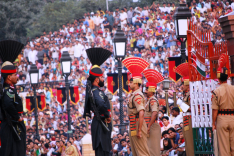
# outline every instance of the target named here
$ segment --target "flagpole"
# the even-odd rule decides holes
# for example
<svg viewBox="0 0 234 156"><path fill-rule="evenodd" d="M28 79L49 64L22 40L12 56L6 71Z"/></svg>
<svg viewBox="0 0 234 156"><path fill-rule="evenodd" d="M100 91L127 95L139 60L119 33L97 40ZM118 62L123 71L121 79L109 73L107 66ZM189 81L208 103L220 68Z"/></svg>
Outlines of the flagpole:
<svg viewBox="0 0 234 156"><path fill-rule="evenodd" d="M36 134L35 138L40 140L38 128L38 108L37 101L36 88L37 85L35 84L33 87L34 93L35 107L35 113L34 111L36 123Z"/></svg>

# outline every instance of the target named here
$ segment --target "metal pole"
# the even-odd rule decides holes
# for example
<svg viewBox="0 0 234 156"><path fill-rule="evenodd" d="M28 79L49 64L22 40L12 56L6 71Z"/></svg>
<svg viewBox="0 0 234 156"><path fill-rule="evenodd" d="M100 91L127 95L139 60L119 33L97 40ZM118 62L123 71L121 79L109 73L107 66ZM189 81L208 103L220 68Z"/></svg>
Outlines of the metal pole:
<svg viewBox="0 0 234 156"><path fill-rule="evenodd" d="M167 110L167 114L169 117L169 109L168 96L168 90L165 90L165 97Z"/></svg>
<svg viewBox="0 0 234 156"><path fill-rule="evenodd" d="M38 107L37 102L36 87L37 86L36 83L33 87L34 91L34 95L35 107L35 113L36 127L36 134L35 138L38 139L39 139L38 123L38 109L37 111Z"/></svg>
<svg viewBox="0 0 234 156"><path fill-rule="evenodd" d="M71 131L71 125L70 112L70 108L69 93L69 88L68 75L66 75L65 80L66 85L66 89L67 95L66 94L67 98L67 104L68 118L68 141L72 132Z"/></svg>
<svg viewBox="0 0 234 156"><path fill-rule="evenodd" d="M181 44L181 55L182 63L185 63L186 61L186 55L185 53L186 49L185 51L186 45L185 44L186 40L182 41L184 40L180 40Z"/></svg>
<svg viewBox="0 0 234 156"><path fill-rule="evenodd" d="M86 128L88 134L89 132L89 126L88 121L88 117L86 115Z"/></svg>
<svg viewBox="0 0 234 156"><path fill-rule="evenodd" d="M109 12L108 1L109 0L106 0L106 7Z"/></svg>
<svg viewBox="0 0 234 156"><path fill-rule="evenodd" d="M176 93L177 92L173 92L174 105L174 107L178 107L177 106Z"/></svg>
<svg viewBox="0 0 234 156"><path fill-rule="evenodd" d="M111 111L111 118L112 128L112 132L113 130L113 111L112 102L110 98L109 100Z"/></svg>
<svg viewBox="0 0 234 156"><path fill-rule="evenodd" d="M119 95L120 109L120 131L121 135L123 132L123 128L122 130L123 126L123 106L122 91L122 63L120 59L118 59L118 69L119 83Z"/></svg>

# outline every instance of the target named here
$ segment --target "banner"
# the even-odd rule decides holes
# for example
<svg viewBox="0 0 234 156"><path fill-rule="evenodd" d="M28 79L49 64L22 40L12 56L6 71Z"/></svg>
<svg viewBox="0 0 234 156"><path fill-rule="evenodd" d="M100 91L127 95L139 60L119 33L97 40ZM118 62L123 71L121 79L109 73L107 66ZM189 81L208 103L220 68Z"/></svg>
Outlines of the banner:
<svg viewBox="0 0 234 156"><path fill-rule="evenodd" d="M118 73L108 73L107 76L107 83L108 89L113 95L117 92L118 88Z"/></svg>
<svg viewBox="0 0 234 156"><path fill-rule="evenodd" d="M174 71L177 66L181 64L181 57L170 57L168 58L168 62L169 70L168 68L169 72L169 78L170 78L174 81L176 82L180 80L181 76Z"/></svg>
<svg viewBox="0 0 234 156"><path fill-rule="evenodd" d="M66 101L66 88L64 87L62 88L57 88L57 101L61 104L59 105L63 105Z"/></svg>
<svg viewBox="0 0 234 156"><path fill-rule="evenodd" d="M26 98L26 108L28 112L29 110L30 114L35 108L35 103L34 96L29 96L27 97Z"/></svg>
<svg viewBox="0 0 234 156"><path fill-rule="evenodd" d="M70 87L70 100L74 105L78 105L77 104L79 101L79 91L78 86L73 86L75 87Z"/></svg>
<svg viewBox="0 0 234 156"><path fill-rule="evenodd" d="M123 72L122 77L123 91L127 93L130 93L131 90L130 89L128 83L129 85L129 74L131 73L124 73Z"/></svg>
<svg viewBox="0 0 234 156"><path fill-rule="evenodd" d="M42 111L46 108L46 102L45 95L39 95L41 96L37 96L37 105L39 110Z"/></svg>

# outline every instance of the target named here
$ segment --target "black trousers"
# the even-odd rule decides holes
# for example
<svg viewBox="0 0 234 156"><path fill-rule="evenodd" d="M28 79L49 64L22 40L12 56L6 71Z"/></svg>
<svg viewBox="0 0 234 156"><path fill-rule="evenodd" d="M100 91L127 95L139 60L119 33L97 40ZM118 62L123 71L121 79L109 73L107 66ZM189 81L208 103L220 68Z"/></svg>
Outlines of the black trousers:
<svg viewBox="0 0 234 156"><path fill-rule="evenodd" d="M26 154L26 129L23 121L18 123L18 125L21 130L21 135L20 133L21 140L19 141L15 141L13 135L13 129L8 125L7 121L3 120L1 124L1 128L0 132L1 138L1 145L0 156L25 156Z"/></svg>
<svg viewBox="0 0 234 156"><path fill-rule="evenodd" d="M110 156L110 152L103 151L101 144L99 144L99 145L95 150L95 156Z"/></svg>

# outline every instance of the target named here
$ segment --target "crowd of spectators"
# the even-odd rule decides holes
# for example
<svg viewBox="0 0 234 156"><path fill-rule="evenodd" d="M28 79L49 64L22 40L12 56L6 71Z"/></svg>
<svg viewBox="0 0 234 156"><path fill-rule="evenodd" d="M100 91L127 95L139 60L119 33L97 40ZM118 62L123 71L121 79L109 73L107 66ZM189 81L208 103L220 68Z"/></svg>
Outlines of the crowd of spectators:
<svg viewBox="0 0 234 156"><path fill-rule="evenodd" d="M33 111L24 113L24 119L27 131L27 155L45 156L58 155L82 155L82 147L79 142L90 127L91 119L89 119L86 128L86 120L82 117L84 109L85 90L86 80L92 65L87 57L85 50L94 47L101 47L109 50L113 53L113 45L112 40L119 24L127 38L126 57L134 56L143 58L150 63L149 67L158 71L167 79L169 74L168 67L168 57L180 57L180 42L176 39L173 15L175 13L176 7L174 3L163 3L163 5L153 3L151 6L140 7L118 8L109 11L100 9L94 12L84 14L83 17L77 17L73 23L65 23L60 30L53 32L46 32L41 36L33 39L27 43L21 55L15 62L18 67L19 82L17 87L18 91L21 95L32 96L33 94L28 72L31 64L35 64L39 70L39 75L40 83L37 89L37 95L45 94L46 98L46 108L38 113L39 127L39 138L35 139L35 115ZM192 13L192 22L204 31L211 30L211 39L214 44L221 43L224 39L224 35L217 19L234 10L234 3L230 4L225 0L221 1L207 0L199 0L199 4L194 0L191 4L187 4ZM184 140L182 130L182 114L178 107L174 107L173 100L170 99L170 115L167 115L166 107L164 106L165 102L160 103L160 110L158 113L158 121L162 129L161 151L163 156L168 155L173 155L177 152L182 156L184 149ZM68 132L68 123L67 104L60 105L56 98L56 88L65 86L64 78L62 75L60 60L61 56L64 51L68 51L72 59L72 68L70 76L68 77L71 86L79 86L80 100L76 105L71 104L71 116L73 136L67 142ZM119 130L116 124L120 124L119 116L120 114L119 109L118 92L113 97L112 101L113 111L113 120L114 130L112 143L113 147L112 153L115 155L127 156L131 156L131 147L127 130L129 129L127 125L125 134L119 134ZM112 55L102 66L105 78L107 77L107 73L117 73L118 64ZM169 93L171 99L175 91L178 98L182 98L181 82L171 82ZM123 98L124 122L128 122L127 107L127 93L123 93ZM165 94L162 84L158 84L156 97L160 100L165 98ZM127 72L127 68L123 67L123 72ZM109 90L105 87L103 87L106 93Z"/></svg>

